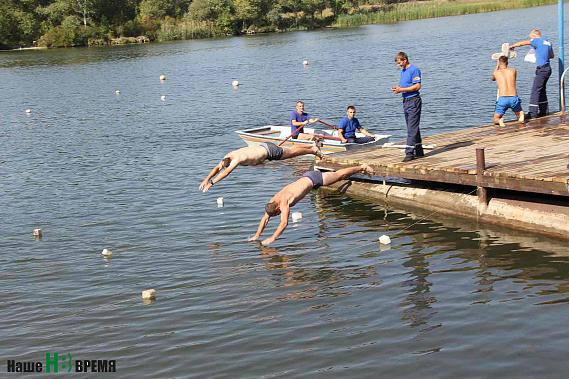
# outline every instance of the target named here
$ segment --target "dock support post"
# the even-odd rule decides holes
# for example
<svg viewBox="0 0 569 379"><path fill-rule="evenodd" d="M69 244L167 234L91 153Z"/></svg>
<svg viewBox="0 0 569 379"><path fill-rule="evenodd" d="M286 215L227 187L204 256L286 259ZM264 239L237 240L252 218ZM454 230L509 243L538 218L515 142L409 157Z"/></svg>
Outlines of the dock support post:
<svg viewBox="0 0 569 379"><path fill-rule="evenodd" d="M476 156L477 178L477 182L478 184L477 191L480 205L486 206L488 203L488 189L482 186L484 180L483 173L486 168L485 163L485 155L484 148L476 148Z"/></svg>

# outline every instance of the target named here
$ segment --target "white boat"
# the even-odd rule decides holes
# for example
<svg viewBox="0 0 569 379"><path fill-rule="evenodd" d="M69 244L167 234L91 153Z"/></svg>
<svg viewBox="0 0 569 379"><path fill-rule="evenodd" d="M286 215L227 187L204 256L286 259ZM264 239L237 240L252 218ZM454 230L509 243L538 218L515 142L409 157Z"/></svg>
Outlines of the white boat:
<svg viewBox="0 0 569 379"><path fill-rule="evenodd" d="M391 135L376 135L376 140L364 144L350 143L341 143L336 129L320 129L304 127L304 133L315 133L322 138L322 145L321 149L323 154L329 154L378 145L381 146L389 141ZM235 131L243 140L248 146L258 145L265 142L271 142L278 145L291 134L291 130L290 126L280 126L268 125L262 127ZM312 144L312 141L300 140L290 138L280 146L287 146ZM364 134L356 132L356 137L364 137Z"/></svg>

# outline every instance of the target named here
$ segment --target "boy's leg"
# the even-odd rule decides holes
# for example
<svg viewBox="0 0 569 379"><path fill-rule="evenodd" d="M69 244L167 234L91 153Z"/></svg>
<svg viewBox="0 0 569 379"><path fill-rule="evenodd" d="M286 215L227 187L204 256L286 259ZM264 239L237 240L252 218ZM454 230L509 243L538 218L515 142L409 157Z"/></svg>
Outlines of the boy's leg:
<svg viewBox="0 0 569 379"><path fill-rule="evenodd" d="M353 175L357 173L362 173L367 175L371 177L374 173L370 166L364 163L360 166L353 167L341 169L337 171L333 172L322 172L323 178L323 185L329 185L334 183L340 180L346 179Z"/></svg>
<svg viewBox="0 0 569 379"><path fill-rule="evenodd" d="M495 112L493 121L495 125L505 126L503 119L503 115L501 115Z"/></svg>
<svg viewBox="0 0 569 379"><path fill-rule="evenodd" d="M301 145L294 145L290 147L283 147L283 153L281 159L282 160L302 155L312 154L322 158L322 152L315 142L314 144L308 145L303 144Z"/></svg>

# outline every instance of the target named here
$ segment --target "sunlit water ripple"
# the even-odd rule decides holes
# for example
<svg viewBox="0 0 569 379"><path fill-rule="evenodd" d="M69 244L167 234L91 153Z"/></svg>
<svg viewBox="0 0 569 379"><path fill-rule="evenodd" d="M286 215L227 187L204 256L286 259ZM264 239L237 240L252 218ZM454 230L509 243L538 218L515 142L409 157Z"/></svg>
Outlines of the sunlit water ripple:
<svg viewBox="0 0 569 379"><path fill-rule="evenodd" d="M496 89L490 77L495 64L488 57L504 43L522 39L536 26L556 45L556 6L524 10L344 29L121 47L0 53L1 90L0 161L0 241L2 245L0 287L1 371L8 359L43 361L46 352L70 353L76 359L116 359L120 377L299 377L324 375L339 377L561 377L566 371L569 277L566 242L413 210L387 208L372 201L320 190L310 194L293 208L304 216L267 249L245 240L255 232L267 199L310 167L311 160L301 159L240 168L205 195L196 189L203 178L226 152L244 146L233 130L267 124L284 124L298 99L305 100L308 113L336 124L349 104L356 105L361 123L370 130L392 134L394 142L405 137L401 100L389 91L400 75L392 57L403 49L423 72L423 135L428 135L491 122ZM534 67L517 60L518 88L526 108ZM148 287L157 289L157 301L144 305L139 294ZM392 235L391 247L380 246L377 241L381 234ZM556 63L548 95L555 98ZM40 226L44 238L35 241L30 231ZM100 253L106 247L114 252L107 262ZM219 195L225 198L225 208L215 206ZM242 84L235 90L229 83L237 78ZM264 234L268 236L276 226L273 220ZM514 20L504 32L504 19Z"/></svg>

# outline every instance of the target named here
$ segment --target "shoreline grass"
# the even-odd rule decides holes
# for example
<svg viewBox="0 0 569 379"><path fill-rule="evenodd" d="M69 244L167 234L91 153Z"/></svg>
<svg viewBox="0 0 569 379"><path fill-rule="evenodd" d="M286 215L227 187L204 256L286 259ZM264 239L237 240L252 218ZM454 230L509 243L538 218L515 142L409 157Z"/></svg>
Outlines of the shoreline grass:
<svg viewBox="0 0 569 379"><path fill-rule="evenodd" d="M559 0L507 0L499 1L481 0L477 1L467 0L459 0L455 1L441 2L435 1L406 3L386 5L374 7L356 9L350 14L346 14L340 15L332 25L334 27L345 27L369 24L383 24L422 19L443 17L492 12L497 11L517 9L548 5L557 4Z"/></svg>

